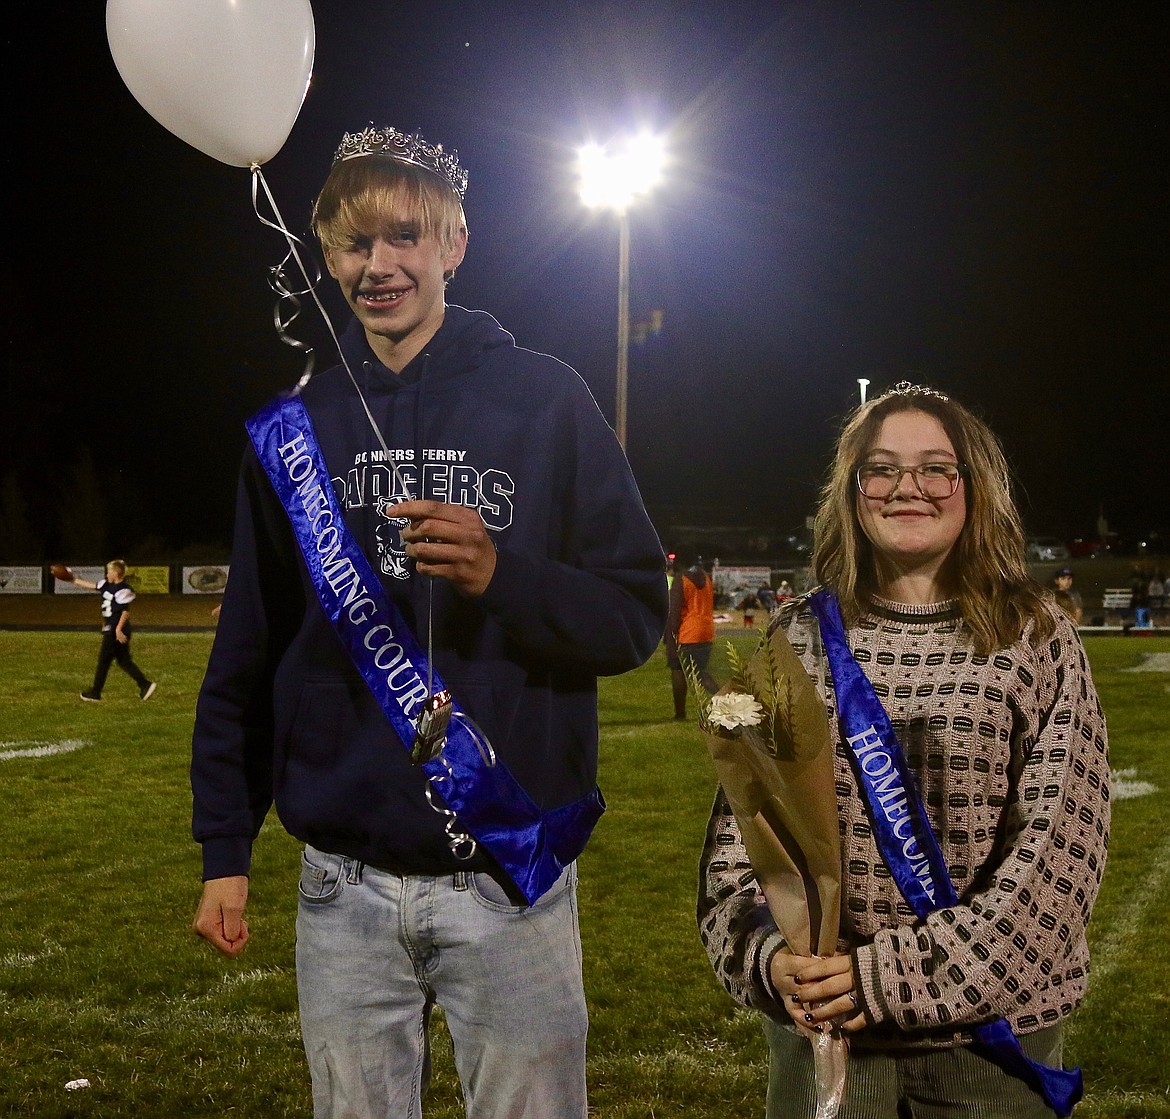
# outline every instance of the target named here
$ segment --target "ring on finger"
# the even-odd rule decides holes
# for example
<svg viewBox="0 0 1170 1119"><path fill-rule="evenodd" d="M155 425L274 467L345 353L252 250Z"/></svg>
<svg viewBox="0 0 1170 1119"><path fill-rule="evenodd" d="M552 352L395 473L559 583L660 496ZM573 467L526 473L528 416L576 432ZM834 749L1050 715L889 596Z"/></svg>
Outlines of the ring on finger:
<svg viewBox="0 0 1170 1119"><path fill-rule="evenodd" d="M853 1009L857 1010L858 1004L856 995L852 991L848 992L848 997L852 1005Z"/></svg>

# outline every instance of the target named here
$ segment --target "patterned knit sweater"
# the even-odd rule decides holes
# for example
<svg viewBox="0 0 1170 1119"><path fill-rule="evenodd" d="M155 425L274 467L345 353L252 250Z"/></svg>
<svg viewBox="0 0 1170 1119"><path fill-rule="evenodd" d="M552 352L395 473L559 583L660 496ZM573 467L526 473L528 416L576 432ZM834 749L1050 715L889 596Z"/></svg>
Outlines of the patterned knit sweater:
<svg viewBox="0 0 1170 1119"><path fill-rule="evenodd" d="M988 657L978 656L953 603L910 607L878 600L848 635L850 647L889 714L946 860L960 903L918 920L903 900L875 846L870 823L837 724L831 677L814 618L800 599L774 614L826 701L836 745L835 765L843 865L841 950L853 952L859 1000L872 1023L852 1043L885 1047L960 1044L970 1040L970 1027L1003 1015L1020 1035L1058 1023L1076 1007L1086 990L1088 958L1085 930L1104 870L1109 828L1109 774L1105 723L1081 643L1067 616L1053 607L1055 634L1035 649L1025 639ZM782 943L746 856L734 817L720 789L710 821L701 863L698 915L701 936L719 979L737 1001L789 1022L767 975L767 963Z"/></svg>

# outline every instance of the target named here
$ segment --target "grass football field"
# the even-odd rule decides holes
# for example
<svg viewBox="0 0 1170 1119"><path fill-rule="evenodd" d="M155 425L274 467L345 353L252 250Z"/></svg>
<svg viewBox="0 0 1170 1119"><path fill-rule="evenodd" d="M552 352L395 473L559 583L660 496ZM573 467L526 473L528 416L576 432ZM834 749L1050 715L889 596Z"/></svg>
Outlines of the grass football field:
<svg viewBox="0 0 1170 1119"><path fill-rule="evenodd" d="M0 631L0 852L0 1115L60 1119L79 1117L309 1119L309 1089L297 1025L292 937L299 849L271 815L257 844L249 916L253 937L242 960L226 962L188 932L199 889L199 856L189 834L188 747L194 705L212 634L139 630L134 657L160 688L147 704L115 667L101 704L82 704L77 693L90 682L99 638L90 632ZM712 769L693 725L672 722L668 672L660 650L647 666L602 684L602 785L610 806L581 862L581 919L591 1023L588 1071L592 1114L607 1119L715 1119L762 1115L767 1060L757 1021L722 994L700 946L693 919L697 861L714 787ZM1091 989L1067 1036L1066 1060L1084 1067L1087 1094L1078 1119L1170 1116L1170 833L1170 638L1089 637L1086 643L1109 723L1115 781L1113 835L1104 885L1090 931L1094 959ZM463 1114L449 1046L439 1020L428 1118L452 1119ZM717 654L713 670L725 680L726 662ZM82 1077L90 1087L69 1091L64 1085Z"/></svg>

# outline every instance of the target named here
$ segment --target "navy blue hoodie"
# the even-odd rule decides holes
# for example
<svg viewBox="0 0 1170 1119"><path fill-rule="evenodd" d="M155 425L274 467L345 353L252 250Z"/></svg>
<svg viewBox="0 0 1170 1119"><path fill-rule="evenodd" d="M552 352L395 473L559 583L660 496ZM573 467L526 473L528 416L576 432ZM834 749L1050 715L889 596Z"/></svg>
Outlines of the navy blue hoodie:
<svg viewBox="0 0 1170 1119"><path fill-rule="evenodd" d="M355 320L342 338L344 352L399 471L391 469L343 366L316 375L302 393L348 524L424 649L427 642L428 597L433 599L434 664L438 673L533 800L545 810L571 803L595 789L597 761L596 677L634 669L651 655L662 636L667 604L663 555L620 447L578 374L549 356L522 350L489 314L448 306L443 324L422 352L397 376L379 363ZM403 873L442 873L457 869L494 869L482 848L471 863L457 861L448 848L441 817L424 801L424 781L337 638L317 601L284 512L252 451L242 465L230 577L197 712L193 741L194 836L203 846L205 879L249 872L251 844L274 800L284 828L303 842ZM465 599L442 580L418 576L403 551L399 525L382 514L383 507L410 495L478 508L499 553L494 576L480 599Z"/></svg>

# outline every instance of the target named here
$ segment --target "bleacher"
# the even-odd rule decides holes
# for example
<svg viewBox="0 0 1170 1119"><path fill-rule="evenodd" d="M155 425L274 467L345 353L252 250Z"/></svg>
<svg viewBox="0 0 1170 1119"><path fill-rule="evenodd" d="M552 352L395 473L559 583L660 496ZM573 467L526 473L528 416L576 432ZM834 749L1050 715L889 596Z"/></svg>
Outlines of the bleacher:
<svg viewBox="0 0 1170 1119"><path fill-rule="evenodd" d="M1105 610L1122 611L1128 611L1132 604L1132 589L1127 587L1107 588L1103 589L1102 606Z"/></svg>
<svg viewBox="0 0 1170 1119"><path fill-rule="evenodd" d="M1151 635L1164 634L1170 621L1170 609L1165 606L1153 609L1134 606L1134 593L1131 587L1106 587L1102 591L1100 612L1079 627L1082 633L1115 633L1119 631L1134 635Z"/></svg>

